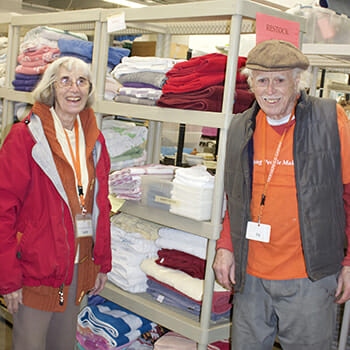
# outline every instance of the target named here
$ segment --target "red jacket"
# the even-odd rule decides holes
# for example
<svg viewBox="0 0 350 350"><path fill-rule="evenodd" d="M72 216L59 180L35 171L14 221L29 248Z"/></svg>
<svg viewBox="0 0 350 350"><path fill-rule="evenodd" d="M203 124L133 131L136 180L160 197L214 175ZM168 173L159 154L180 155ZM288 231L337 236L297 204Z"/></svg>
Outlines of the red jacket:
<svg viewBox="0 0 350 350"><path fill-rule="evenodd" d="M37 286L42 285L58 287L64 284L69 285L72 279L75 255L75 236L72 215L49 147L39 118L33 114L25 120L13 126L0 151L0 294L6 294L19 289L23 286ZM94 149L95 168L96 174L93 214L93 220L95 228L94 247L93 253L95 264L101 265L100 272L106 273L111 270L110 225L110 204L108 200L108 175L110 167L110 161L103 135L100 133ZM17 232L23 233L19 245Z"/></svg>

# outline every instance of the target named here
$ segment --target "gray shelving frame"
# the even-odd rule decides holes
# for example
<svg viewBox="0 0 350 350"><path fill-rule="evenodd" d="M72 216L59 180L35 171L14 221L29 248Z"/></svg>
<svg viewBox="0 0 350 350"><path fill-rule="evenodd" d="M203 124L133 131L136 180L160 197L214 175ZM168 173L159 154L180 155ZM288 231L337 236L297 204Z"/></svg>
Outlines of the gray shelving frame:
<svg viewBox="0 0 350 350"><path fill-rule="evenodd" d="M232 118L232 102L234 98L236 72L239 50L240 35L254 29L254 20L258 12L299 22L301 31L304 31L305 19L282 12L283 11L248 0L212 0L194 3L154 6L149 8L108 10L96 9L32 15L13 16L9 28L9 38L10 46L6 87L0 90L0 96L6 100L5 121L2 132L3 137L8 133L13 115L13 102L18 101L32 103L31 93L15 92L10 84L14 78L20 37L23 33L23 29L41 25L57 26L74 30L89 30L94 36L94 47L92 68L96 86L96 101L94 107L100 122L103 115L116 115L129 116L150 121L150 135L147 146L148 154L148 163L158 162L159 158L161 124L163 121L221 128L211 220L204 223L128 202L123 205L122 211L162 224L199 235L208 239L207 264L205 275L202 309L200 317L160 304L146 294L132 294L124 291L109 282L101 295L135 312L183 335L197 342L199 350L207 349L207 344L220 339L228 338L230 334L230 320L223 320L216 322L210 320L215 277L211 267L215 256L215 248L222 226L222 207L224 195L223 182L225 147L228 127ZM157 34L157 56L168 57L172 35L209 34L230 34L222 113L216 113L143 106L118 103L103 100L108 48L112 33L107 33L107 24L109 17L124 11L127 28L124 32Z"/></svg>

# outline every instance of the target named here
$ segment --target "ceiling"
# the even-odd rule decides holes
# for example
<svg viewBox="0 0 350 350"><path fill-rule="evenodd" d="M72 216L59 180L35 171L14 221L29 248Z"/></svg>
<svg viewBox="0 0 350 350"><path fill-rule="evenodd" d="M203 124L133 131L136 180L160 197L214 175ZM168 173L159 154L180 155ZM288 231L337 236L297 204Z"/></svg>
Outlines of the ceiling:
<svg viewBox="0 0 350 350"><path fill-rule="evenodd" d="M0 12L8 12L27 13L59 11L84 9L93 8L119 8L125 6L118 5L102 0L9 0L0 0ZM130 0L132 1L146 6L163 5L178 3L182 3L198 1L204 1L202 0ZM292 7L301 2L296 0L252 0L268 5L272 4L278 8L283 10ZM302 3L306 5L312 4L315 0L303 0Z"/></svg>

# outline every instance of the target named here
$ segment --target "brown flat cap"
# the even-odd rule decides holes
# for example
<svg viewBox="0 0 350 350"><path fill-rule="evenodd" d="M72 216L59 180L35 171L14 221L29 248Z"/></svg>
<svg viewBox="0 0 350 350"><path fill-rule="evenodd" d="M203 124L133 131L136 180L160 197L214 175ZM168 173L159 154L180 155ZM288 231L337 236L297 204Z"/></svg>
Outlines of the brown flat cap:
<svg viewBox="0 0 350 350"><path fill-rule="evenodd" d="M280 40L266 40L258 44L249 52L246 63L246 68L265 71L278 71L287 70L295 68L306 70L309 65L309 59L301 52L302 51L289 42Z"/></svg>

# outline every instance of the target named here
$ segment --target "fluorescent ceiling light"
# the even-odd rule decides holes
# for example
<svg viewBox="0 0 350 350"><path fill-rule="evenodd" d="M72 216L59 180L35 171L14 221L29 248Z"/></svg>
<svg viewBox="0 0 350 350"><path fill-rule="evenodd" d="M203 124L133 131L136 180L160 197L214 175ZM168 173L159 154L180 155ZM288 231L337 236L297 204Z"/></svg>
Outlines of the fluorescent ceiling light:
<svg viewBox="0 0 350 350"><path fill-rule="evenodd" d="M124 6L126 6L132 8L136 8L147 7L147 6L142 4L131 1L125 0L105 0L103 1L117 4Z"/></svg>

